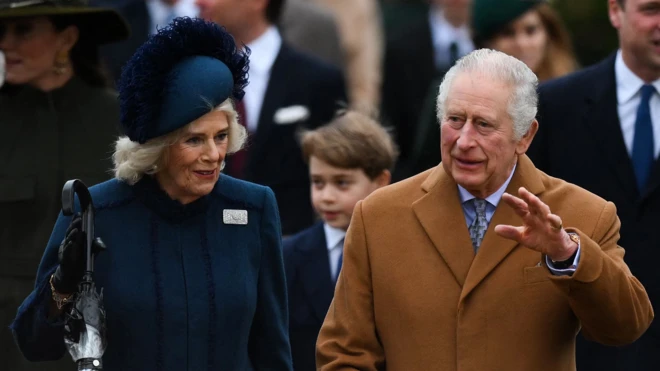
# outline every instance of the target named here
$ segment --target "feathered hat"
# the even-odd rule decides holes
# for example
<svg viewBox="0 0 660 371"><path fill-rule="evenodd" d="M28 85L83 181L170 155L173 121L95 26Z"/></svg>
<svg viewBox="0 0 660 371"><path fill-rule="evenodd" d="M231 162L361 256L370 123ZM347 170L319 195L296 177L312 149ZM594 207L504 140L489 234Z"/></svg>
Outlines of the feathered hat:
<svg viewBox="0 0 660 371"><path fill-rule="evenodd" d="M476 44L480 44L496 35L506 25L533 8L547 1L545 0L473 0L471 13L472 17L471 22L473 33L473 38Z"/></svg>
<svg viewBox="0 0 660 371"><path fill-rule="evenodd" d="M222 27L212 22L196 18L177 18L168 26L161 29L147 40L124 66L118 86L122 124L125 134L133 141L141 143L171 132L188 124L209 112L209 105L216 106L231 97L236 100L242 99L247 80L249 50L241 50L236 44L233 37Z"/></svg>

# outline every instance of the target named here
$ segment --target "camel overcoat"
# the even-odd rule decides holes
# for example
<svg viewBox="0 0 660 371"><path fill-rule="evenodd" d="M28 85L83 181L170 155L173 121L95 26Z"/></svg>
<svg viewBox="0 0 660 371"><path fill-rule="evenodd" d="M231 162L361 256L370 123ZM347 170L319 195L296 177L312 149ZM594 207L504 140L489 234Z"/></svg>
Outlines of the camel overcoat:
<svg viewBox="0 0 660 371"><path fill-rule="evenodd" d="M321 370L373 370L406 371L420 370L483 371L496 370L575 371L575 338L580 328L589 339L609 345L625 344L634 341L647 329L653 318L653 311L645 290L623 261L624 249L618 245L620 223L614 205L578 187L547 175L536 169L527 156L522 156L506 192L515 194L521 185L537 196L562 218L564 227L580 235L581 257L573 276L553 276L540 253L498 236L493 231L498 224L522 225L522 221L506 203L500 201L479 250L475 257L460 201L457 185L441 166L377 191L356 205L344 247L343 266L334 297L317 342L317 367Z"/></svg>

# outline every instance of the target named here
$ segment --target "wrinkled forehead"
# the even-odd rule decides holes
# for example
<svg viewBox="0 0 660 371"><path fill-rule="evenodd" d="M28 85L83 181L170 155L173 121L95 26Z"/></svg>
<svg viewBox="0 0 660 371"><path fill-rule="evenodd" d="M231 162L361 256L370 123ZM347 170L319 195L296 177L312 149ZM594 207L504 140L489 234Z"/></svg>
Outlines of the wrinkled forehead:
<svg viewBox="0 0 660 371"><path fill-rule="evenodd" d="M465 71L456 75L448 91L447 102L449 104L453 101L461 101L476 104L490 102L493 107L500 106L507 109L513 90L513 84L502 79L479 71Z"/></svg>

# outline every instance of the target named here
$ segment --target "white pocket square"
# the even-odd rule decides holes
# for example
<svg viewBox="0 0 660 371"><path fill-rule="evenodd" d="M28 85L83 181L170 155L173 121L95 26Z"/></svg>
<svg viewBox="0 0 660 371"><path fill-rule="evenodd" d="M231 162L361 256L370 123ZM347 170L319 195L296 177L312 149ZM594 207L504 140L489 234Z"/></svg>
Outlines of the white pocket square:
<svg viewBox="0 0 660 371"><path fill-rule="evenodd" d="M293 105L295 106L284 107L279 109L275 112L274 119L274 123L281 125L286 125L291 124L305 120L309 117L310 113L308 108L304 106L300 105Z"/></svg>

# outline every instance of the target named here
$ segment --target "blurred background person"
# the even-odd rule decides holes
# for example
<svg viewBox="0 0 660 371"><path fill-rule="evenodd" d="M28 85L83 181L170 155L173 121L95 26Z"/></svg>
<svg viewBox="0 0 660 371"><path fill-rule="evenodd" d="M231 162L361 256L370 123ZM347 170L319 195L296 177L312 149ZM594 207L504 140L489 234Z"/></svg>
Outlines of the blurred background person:
<svg viewBox="0 0 660 371"><path fill-rule="evenodd" d="M278 25L284 40L300 51L314 56L343 70L345 69L345 57L341 45L339 32L336 18L332 12L319 4L305 0L287 0L284 4L280 21Z"/></svg>
<svg viewBox="0 0 660 371"><path fill-rule="evenodd" d="M0 49L6 57L6 81L0 92L0 123L6 143L0 147L0 358L6 370L70 370L73 365L71 359L59 364L28 365L14 344L8 327L21 301L33 288L35 272L61 206L60 199L62 186L66 180L77 178L88 184L94 184L110 178L112 145L118 132L119 110L116 93L109 89L106 78L99 64L98 45L125 39L130 31L123 20L115 11L89 8L80 1L58 1L4 2L0 4Z"/></svg>
<svg viewBox="0 0 660 371"><path fill-rule="evenodd" d="M537 76L541 82L568 74L576 70L578 64L574 54L570 37L563 23L554 9L544 0L473 0L472 19L473 39L477 48L488 48L501 51L523 61Z"/></svg>
<svg viewBox="0 0 660 371"><path fill-rule="evenodd" d="M394 128L397 142L401 152L399 161L392 177L397 181L417 173L418 159L410 158L415 152L415 141L420 130L420 119L431 119L433 123L429 129L433 132L434 143L437 147L439 131L435 118L434 106L431 101L432 112L424 111L426 100L434 101L440 81L446 72L457 59L471 52L474 48L469 29L469 13L472 0L431 0L425 7L424 15L389 33L386 45L384 68L384 82L382 90L382 113L385 124L390 125ZM431 166L436 165L439 157L435 157Z"/></svg>
<svg viewBox="0 0 660 371"><path fill-rule="evenodd" d="M4 54L1 50L0 53L0 88L4 85L5 75L5 61Z"/></svg>
<svg viewBox="0 0 660 371"><path fill-rule="evenodd" d="M154 34L158 27L164 27L177 17L194 17L198 15L199 11L193 0L90 0L90 6L112 8L119 12L128 21L131 31L130 37L125 41L105 46L101 49L102 59L110 74L113 85L119 79L123 65L127 62L134 53L147 39L150 34Z"/></svg>
<svg viewBox="0 0 660 371"><path fill-rule="evenodd" d="M473 0L471 12L471 25L473 41L477 48L488 48L504 52L522 61L536 74L540 81L545 81L571 73L577 68L578 62L573 52L571 39L560 18L553 8L545 0ZM415 139L414 154L411 161L413 173L425 170L435 165L440 159L440 152L437 138L439 133L435 118L436 114L434 97L438 94L433 92L426 97ZM434 84L439 84L441 80L437 80Z"/></svg>
<svg viewBox="0 0 660 371"><path fill-rule="evenodd" d="M249 136L247 148L238 153L227 162L226 173L235 177L271 187L277 198L282 225L283 234L290 235L312 225L315 219L310 199L309 177L307 167L302 158L295 134L299 128L315 128L330 121L342 102L346 102L346 92L343 74L340 69L296 50L283 40L277 26L285 0L196 0L203 18L213 21L225 27L236 39L239 44L244 44L251 50L250 63L250 82L245 91L245 98L237 106L241 122L248 128Z"/></svg>
<svg viewBox="0 0 660 371"><path fill-rule="evenodd" d="M621 222L620 245L626 249L625 259L632 272L645 287L654 308L660 308L660 275L657 263L660 259L660 140L660 32L660 0L601 0L608 3L610 21L619 36L619 49L598 63L571 75L542 84L539 89L539 131L529 151L530 157L539 168L550 175L563 178L615 203ZM644 335L633 344L621 347L609 347L595 343L583 336L577 338L577 369L581 371L648 371L660 369L660 322L655 320Z"/></svg>
<svg viewBox="0 0 660 371"><path fill-rule="evenodd" d="M337 19L345 61L346 80L350 106L354 109L367 113L375 113L379 108L382 77L383 47L383 29L380 8L377 0L305 0L309 1L315 1L331 10Z"/></svg>

